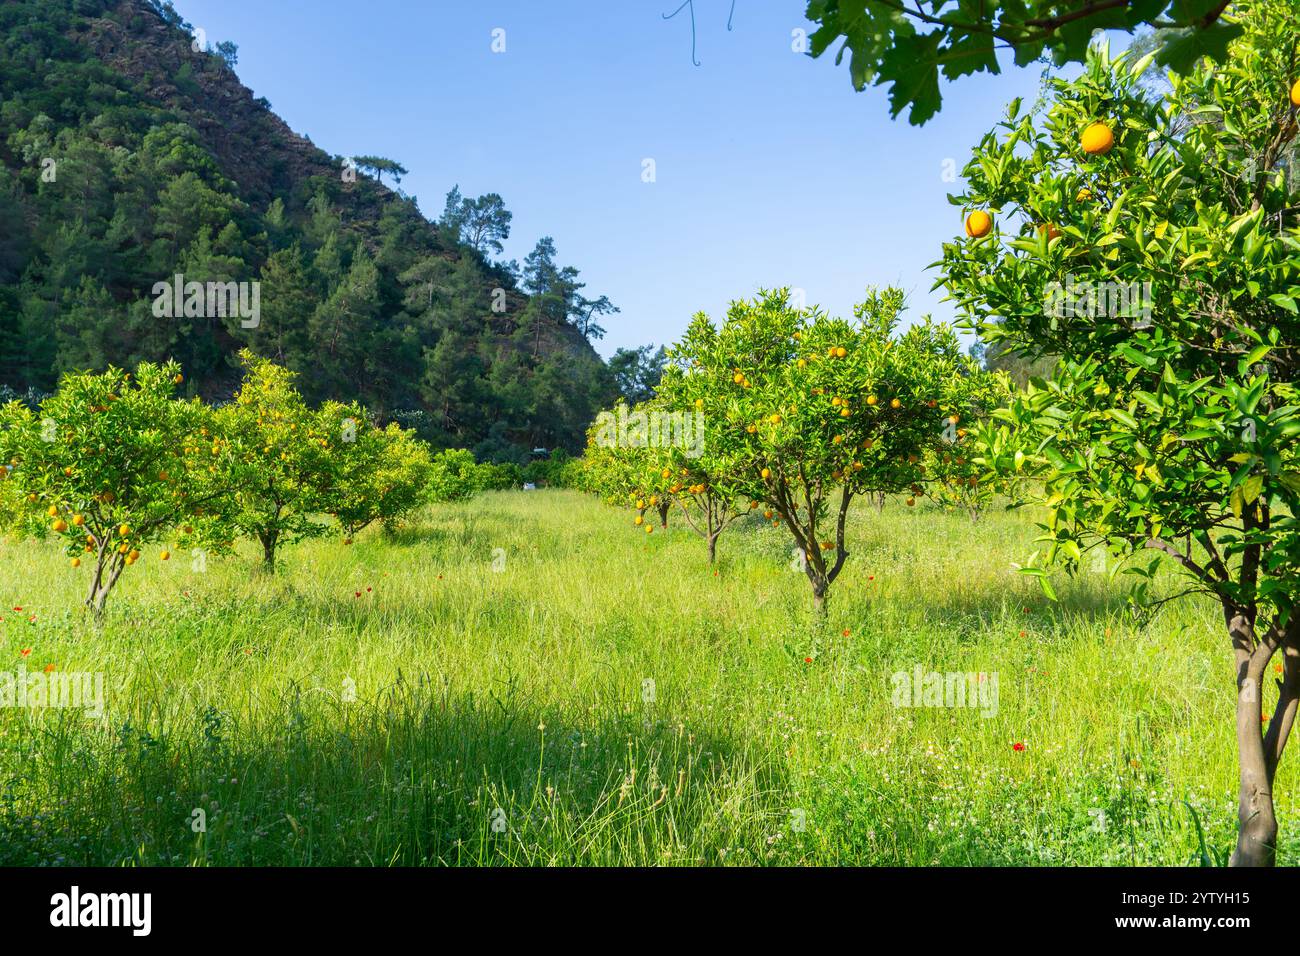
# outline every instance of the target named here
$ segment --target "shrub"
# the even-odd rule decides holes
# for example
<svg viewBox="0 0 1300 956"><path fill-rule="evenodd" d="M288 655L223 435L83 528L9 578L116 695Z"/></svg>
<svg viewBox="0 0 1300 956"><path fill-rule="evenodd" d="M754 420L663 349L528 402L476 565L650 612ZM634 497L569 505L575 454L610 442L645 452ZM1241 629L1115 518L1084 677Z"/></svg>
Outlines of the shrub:
<svg viewBox="0 0 1300 956"><path fill-rule="evenodd" d="M471 499L478 489L478 466L471 451L463 449L448 449L433 456L428 484L430 500L436 502L461 501Z"/></svg>

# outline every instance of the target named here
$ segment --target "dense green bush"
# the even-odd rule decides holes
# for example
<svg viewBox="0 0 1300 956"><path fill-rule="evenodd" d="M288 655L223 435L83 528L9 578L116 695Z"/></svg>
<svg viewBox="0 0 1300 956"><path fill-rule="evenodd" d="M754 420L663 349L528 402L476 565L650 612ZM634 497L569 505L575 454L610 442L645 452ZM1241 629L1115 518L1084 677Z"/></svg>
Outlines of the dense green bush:
<svg viewBox="0 0 1300 956"><path fill-rule="evenodd" d="M524 481L523 469L517 464L510 462L501 463L485 462L477 466L476 476L477 486L480 490L504 490L519 489Z"/></svg>
<svg viewBox="0 0 1300 956"><path fill-rule="evenodd" d="M437 502L459 501L471 499L479 487L478 480L478 466L472 453L463 449L450 449L441 452L434 456L428 485L430 501Z"/></svg>

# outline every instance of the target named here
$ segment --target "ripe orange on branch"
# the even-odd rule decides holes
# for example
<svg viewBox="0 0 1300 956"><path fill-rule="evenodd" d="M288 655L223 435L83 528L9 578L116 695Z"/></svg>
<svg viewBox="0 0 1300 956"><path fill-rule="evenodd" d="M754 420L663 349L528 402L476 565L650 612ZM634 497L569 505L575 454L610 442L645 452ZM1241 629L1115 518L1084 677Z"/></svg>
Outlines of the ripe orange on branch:
<svg viewBox="0 0 1300 956"><path fill-rule="evenodd" d="M1087 127L1082 134L1080 142L1084 152L1092 156L1106 155L1114 145L1114 135L1109 125L1098 122Z"/></svg>
<svg viewBox="0 0 1300 956"><path fill-rule="evenodd" d="M981 238L989 233L994 223L990 214L982 210L975 210L968 215L965 224L966 234L973 238Z"/></svg>

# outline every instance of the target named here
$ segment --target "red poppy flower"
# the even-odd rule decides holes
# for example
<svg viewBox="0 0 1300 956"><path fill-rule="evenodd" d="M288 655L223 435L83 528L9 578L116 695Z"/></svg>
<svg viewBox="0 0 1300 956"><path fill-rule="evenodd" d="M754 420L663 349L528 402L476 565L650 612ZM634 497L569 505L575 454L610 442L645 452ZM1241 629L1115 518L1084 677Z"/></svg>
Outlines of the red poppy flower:
<svg viewBox="0 0 1300 956"><path fill-rule="evenodd" d="M809 664L813 662L813 660L810 656L805 658L805 663L809 663Z"/></svg>
<svg viewBox="0 0 1300 956"><path fill-rule="evenodd" d="M869 581L873 581L875 580L875 576L873 575L869 575L868 579Z"/></svg>
<svg viewBox="0 0 1300 956"><path fill-rule="evenodd" d="M849 637L851 633L849 629L844 629L842 632L842 636L847 637Z"/></svg>
<svg viewBox="0 0 1300 956"><path fill-rule="evenodd" d="M360 598L362 594L362 592L358 591L354 593L356 598Z"/></svg>
<svg viewBox="0 0 1300 956"><path fill-rule="evenodd" d="M25 658L31 655L31 648L25 648L20 651L21 656Z"/></svg>
<svg viewBox="0 0 1300 956"><path fill-rule="evenodd" d="M23 610L22 606L13 606L13 611L17 612L21 612Z"/></svg>
<svg viewBox="0 0 1300 956"><path fill-rule="evenodd" d="M1022 742L1017 742L1013 744L1013 750L1017 752L1021 752L1025 750L1025 744Z"/></svg>
<svg viewBox="0 0 1300 956"><path fill-rule="evenodd" d="M371 587L367 587L366 589L367 593L373 592Z"/></svg>
<svg viewBox="0 0 1300 956"><path fill-rule="evenodd" d="M49 673L55 670L55 665L52 663L45 665L44 672Z"/></svg>
<svg viewBox="0 0 1300 956"><path fill-rule="evenodd" d="M1026 637L1027 632L1023 630L1022 629L1019 633L1019 637L1023 638Z"/></svg>

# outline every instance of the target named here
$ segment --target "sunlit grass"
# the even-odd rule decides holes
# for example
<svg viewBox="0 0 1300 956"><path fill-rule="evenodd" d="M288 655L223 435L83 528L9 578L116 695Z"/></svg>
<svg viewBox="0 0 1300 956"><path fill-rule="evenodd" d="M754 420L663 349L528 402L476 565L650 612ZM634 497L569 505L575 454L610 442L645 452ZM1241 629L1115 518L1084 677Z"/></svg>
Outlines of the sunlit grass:
<svg viewBox="0 0 1300 956"><path fill-rule="evenodd" d="M428 510L392 540L370 531L349 548L332 538L286 549L277 575L262 574L252 547L196 573L184 554L164 564L150 553L124 577L97 632L78 609L85 578L48 545L8 540L0 550L0 669L104 672L108 702L102 720L71 710L0 709L0 864L1190 864L1200 859L1192 806L1213 853L1223 852L1236 827L1230 654L1213 606L1176 601L1143 628L1126 615L1119 582L1097 573L1059 584L1056 606L1011 567L1032 551L1032 515L995 512L977 525L925 505L856 511L849 538L852 554L819 624L785 536L756 518L722 536L717 569L707 566L703 542L681 526L646 535L623 513L575 492L505 492ZM921 670L998 675L996 715L969 708L895 708L890 675ZM1285 864L1300 852L1294 756L1277 782Z"/></svg>

